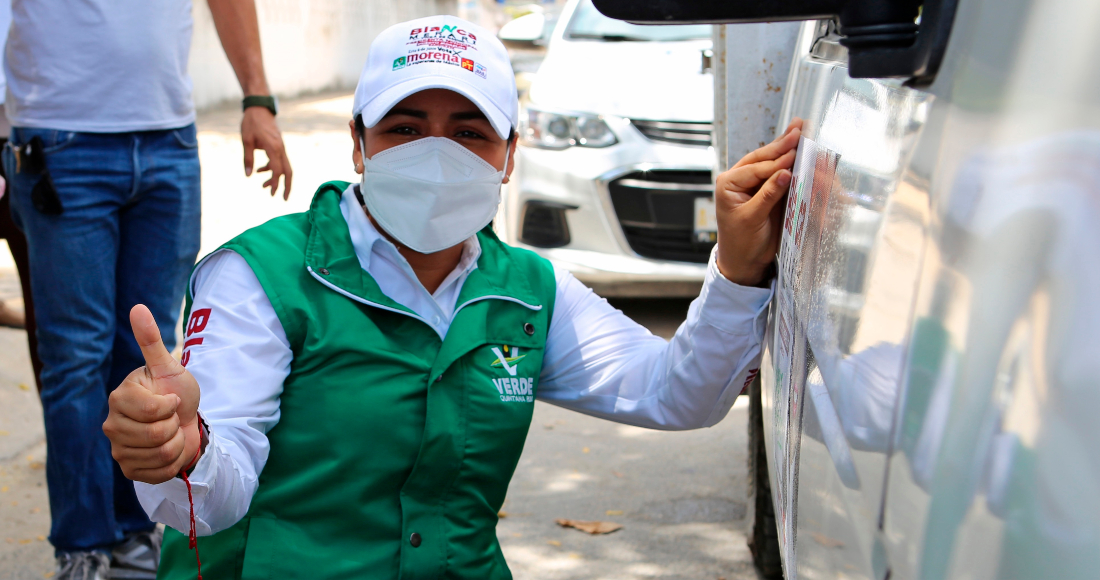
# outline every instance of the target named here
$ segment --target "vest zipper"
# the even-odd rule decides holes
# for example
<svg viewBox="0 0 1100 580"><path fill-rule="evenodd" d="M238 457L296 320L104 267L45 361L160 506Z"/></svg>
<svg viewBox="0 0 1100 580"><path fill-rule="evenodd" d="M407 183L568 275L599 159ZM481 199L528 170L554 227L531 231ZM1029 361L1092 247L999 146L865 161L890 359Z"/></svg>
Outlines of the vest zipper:
<svg viewBox="0 0 1100 580"><path fill-rule="evenodd" d="M309 266L307 264L307 269L311 275L313 277L327 287L355 301L384 310L406 315L422 322L429 327L434 329L434 327L423 318L417 314L383 305L375 302L370 301L348 292L324 279Z"/></svg>
<svg viewBox="0 0 1100 580"><path fill-rule="evenodd" d="M390 307L370 301L348 292L326 280L313 270L311 266L307 265L307 269L313 277L327 287L355 301L389 311L409 316L422 322L432 328L435 328L423 318L414 313ZM540 305L532 305L512 297L500 295L487 295L471 299L456 307L452 316L452 322L463 307L476 302L489 299L496 299L516 303L534 311L539 311L544 307Z"/></svg>
<svg viewBox="0 0 1100 580"><path fill-rule="evenodd" d="M539 311L542 309L542 305L532 305L515 298L501 295L487 295L475 298L474 298L465 302L456 308L453 316L458 314L461 309L470 304L487 299L496 299L516 303L534 311Z"/></svg>

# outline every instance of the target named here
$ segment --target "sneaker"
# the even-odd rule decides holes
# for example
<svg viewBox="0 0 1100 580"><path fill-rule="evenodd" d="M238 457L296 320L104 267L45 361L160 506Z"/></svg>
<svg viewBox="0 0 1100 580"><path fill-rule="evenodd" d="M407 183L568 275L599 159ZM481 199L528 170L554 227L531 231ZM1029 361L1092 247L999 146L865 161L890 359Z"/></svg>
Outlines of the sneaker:
<svg viewBox="0 0 1100 580"><path fill-rule="evenodd" d="M55 580L107 580L110 566L110 558L106 553L94 551L88 552L69 552L61 553L56 557L58 569Z"/></svg>
<svg viewBox="0 0 1100 580"><path fill-rule="evenodd" d="M112 552L110 575L110 579L128 579L155 580L160 559L163 531L159 526L153 530L146 532L141 532L130 535L124 543L116 547Z"/></svg>

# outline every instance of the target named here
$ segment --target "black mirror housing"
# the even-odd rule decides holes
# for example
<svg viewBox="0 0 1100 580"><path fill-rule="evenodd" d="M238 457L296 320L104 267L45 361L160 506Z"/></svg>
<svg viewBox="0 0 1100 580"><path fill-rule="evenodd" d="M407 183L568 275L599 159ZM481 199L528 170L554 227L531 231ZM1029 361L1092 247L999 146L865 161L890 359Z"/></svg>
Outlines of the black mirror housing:
<svg viewBox="0 0 1100 580"><path fill-rule="evenodd" d="M949 36L958 0L736 0L721 2L700 2L692 0L592 0L597 9L606 16L639 24L711 23L716 24L826 19L835 18L840 22L841 43L849 49L849 74L854 78L907 78L913 85L924 85L930 83L938 70Z"/></svg>

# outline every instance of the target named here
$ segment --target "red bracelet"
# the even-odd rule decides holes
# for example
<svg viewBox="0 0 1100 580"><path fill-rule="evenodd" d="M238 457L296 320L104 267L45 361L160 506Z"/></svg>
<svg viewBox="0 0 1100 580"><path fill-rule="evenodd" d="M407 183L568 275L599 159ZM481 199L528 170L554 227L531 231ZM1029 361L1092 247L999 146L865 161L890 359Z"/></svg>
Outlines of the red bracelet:
<svg viewBox="0 0 1100 580"><path fill-rule="evenodd" d="M202 450L201 443L196 450L194 458L185 466L181 470L181 475L186 475L189 471L193 469L198 462L200 458Z"/></svg>
<svg viewBox="0 0 1100 580"><path fill-rule="evenodd" d="M194 468L197 464L205 447L208 440L208 429L205 422L199 414L199 427L200 441L194 457L190 463L179 471L178 477L182 478L187 488L190 517L190 528L188 534L189 544L189 548L194 550L196 555L197 575L198 580L202 580L201 571L201 562L197 545L197 534L191 483L188 477L188 471Z"/></svg>
<svg viewBox="0 0 1100 580"><path fill-rule="evenodd" d="M185 466L181 470L181 475L186 473L193 469L198 462L207 445L209 439L208 432L208 428L205 421L200 414L198 416L199 422L198 429L200 438L198 447L194 458Z"/></svg>
<svg viewBox="0 0 1100 580"><path fill-rule="evenodd" d="M192 488L187 473L187 469L194 466L198 462L202 449L201 444L190 466L182 470L179 475L185 483L188 495L190 518L190 526L188 534L189 544L189 549L193 549L196 555L197 573L197 580L202 580L201 571L201 562L197 545L197 538L196 521L194 513L194 505L192 493Z"/></svg>

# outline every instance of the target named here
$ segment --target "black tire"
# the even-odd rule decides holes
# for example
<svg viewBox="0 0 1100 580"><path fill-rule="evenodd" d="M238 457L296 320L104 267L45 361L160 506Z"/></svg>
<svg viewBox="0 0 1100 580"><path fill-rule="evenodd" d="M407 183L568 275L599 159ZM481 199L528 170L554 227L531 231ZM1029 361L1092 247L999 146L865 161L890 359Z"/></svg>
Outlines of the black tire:
<svg viewBox="0 0 1100 580"><path fill-rule="evenodd" d="M749 453L749 479L752 490L753 525L747 541L755 565L762 577L768 580L782 580L783 574L778 533L770 484L763 432L763 422L761 396L761 382L758 374L749 387L750 402L748 427Z"/></svg>

